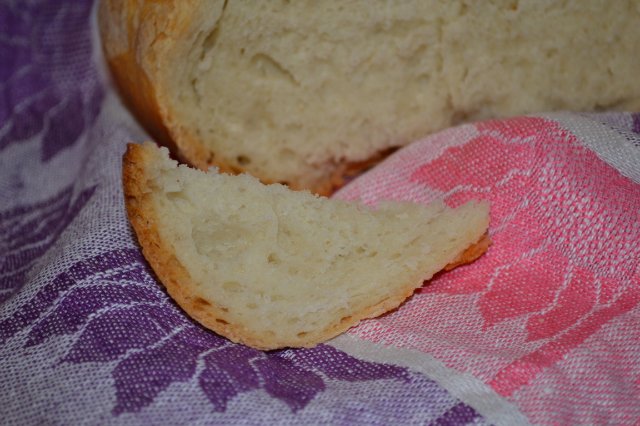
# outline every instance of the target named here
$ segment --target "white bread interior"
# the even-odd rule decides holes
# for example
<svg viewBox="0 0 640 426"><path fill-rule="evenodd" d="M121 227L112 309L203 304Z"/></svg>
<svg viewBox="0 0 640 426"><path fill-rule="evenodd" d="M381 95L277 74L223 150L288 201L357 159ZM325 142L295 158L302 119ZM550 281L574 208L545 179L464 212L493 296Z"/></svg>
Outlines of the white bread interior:
<svg viewBox="0 0 640 426"><path fill-rule="evenodd" d="M143 145L130 145L124 159L124 186L128 213L146 257L170 294L187 313L207 327L232 340L262 349L311 346L335 336L365 318L374 317L397 307L429 278L449 264L456 263L477 243L483 248L472 257L476 257L486 249L486 234L489 220L488 204L474 201L453 210L439 201L426 206L409 203L385 202L373 209L365 206L294 191L278 184L266 185L247 175L232 176L211 170L207 173L183 166L170 159L166 150L148 143Z"/></svg>
<svg viewBox="0 0 640 426"><path fill-rule="evenodd" d="M411 0L391 2L384 0L275 0L271 1L213 0L151 1L102 0L100 11L101 30L107 58L124 93L150 129L172 143L179 158L205 170L212 163L228 171L246 171L266 182L286 182L292 187L328 194L350 170L361 168L393 147L400 147L422 136L460 122L552 110L586 111L608 109L640 110L640 1L634 0L605 1L601 0L503 0L471 1Z"/></svg>

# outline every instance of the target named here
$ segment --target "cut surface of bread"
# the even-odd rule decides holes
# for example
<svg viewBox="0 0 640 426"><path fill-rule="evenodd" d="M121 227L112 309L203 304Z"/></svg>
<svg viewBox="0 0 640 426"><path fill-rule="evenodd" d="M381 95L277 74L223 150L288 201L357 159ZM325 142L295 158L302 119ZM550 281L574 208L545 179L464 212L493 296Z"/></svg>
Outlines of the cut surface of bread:
<svg viewBox="0 0 640 426"><path fill-rule="evenodd" d="M266 182L287 182L290 187L328 194L351 171L362 168L394 147L402 146L424 135L464 121L556 110L640 109L640 24L640 1L608 1L596 0L540 1L487 0L483 2L426 0L391 2L385 0L261 1L227 0L101 0L99 20L106 57L123 94L154 136L172 148L179 158L203 170L213 164L225 171L246 171Z"/></svg>
<svg viewBox="0 0 640 426"><path fill-rule="evenodd" d="M167 150L146 142L142 145L129 144L123 163L123 179L127 211L146 258L170 294L187 313L208 328L232 340L260 349L312 346L337 335L366 318L374 317L397 307L428 279L448 265L472 260L487 249L488 204L474 201L453 210L439 201L426 206L402 202L383 202L375 208L291 190L279 184L265 185L249 175L232 176L212 170L207 173L179 165L169 158Z"/></svg>

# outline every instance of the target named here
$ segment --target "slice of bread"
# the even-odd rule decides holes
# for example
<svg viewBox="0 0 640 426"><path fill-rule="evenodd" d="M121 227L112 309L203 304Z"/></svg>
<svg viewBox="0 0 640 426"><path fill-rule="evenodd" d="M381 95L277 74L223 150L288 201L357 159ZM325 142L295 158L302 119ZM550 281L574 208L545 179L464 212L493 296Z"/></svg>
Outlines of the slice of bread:
<svg viewBox="0 0 640 426"><path fill-rule="evenodd" d="M287 182L291 188L305 188L324 195L342 183L344 175L365 167L390 150L458 122L552 110L640 109L640 6L638 1L569 0L565 1L459 0L407 0L392 2L386 0L258 1L230 0L101 0L99 20L106 57L123 94L154 137L171 148L179 159L203 169L215 164L224 171L246 171L266 182Z"/></svg>
<svg viewBox="0 0 640 426"><path fill-rule="evenodd" d="M265 185L249 175L232 176L211 170L207 173L179 165L169 158L167 150L149 143L142 145L130 144L124 158L123 180L127 211L146 258L170 294L187 313L208 328L230 339L256 348L309 347L335 336L366 318L374 317L397 307L428 279L448 265L469 261L483 253L488 246L488 204L473 202L452 210L439 201L428 206L395 202L381 203L375 210L364 206L293 191L279 184Z"/></svg>

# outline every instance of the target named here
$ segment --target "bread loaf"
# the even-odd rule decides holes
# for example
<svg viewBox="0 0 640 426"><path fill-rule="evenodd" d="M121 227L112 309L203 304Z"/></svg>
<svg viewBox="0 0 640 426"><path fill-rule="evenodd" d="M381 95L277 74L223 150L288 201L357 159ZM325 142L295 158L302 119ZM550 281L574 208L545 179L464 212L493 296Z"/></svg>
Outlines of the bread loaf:
<svg viewBox="0 0 640 426"><path fill-rule="evenodd" d="M304 188L327 194L351 171L358 170L395 147L402 146L426 134L463 121L559 109L581 110L616 109L640 110L640 0L605 1L601 0L503 0L471 1L410 0L394 2L383 0L281 0L259 1L231 0L102 0L99 19L106 56L124 96L156 138L172 148L179 158L202 169L214 164L226 171L246 171L267 182L286 182L293 188Z"/></svg>
<svg viewBox="0 0 640 426"><path fill-rule="evenodd" d="M488 204L473 202L452 210L440 202L425 206L407 203L383 203L374 210L361 205L315 196L305 191L293 191L279 184L265 185L249 175L233 176L212 171L208 173L182 166L168 158L168 153L149 143L144 145L129 145L124 161L123 177L127 211L146 258L173 298L188 314L208 328L234 341L262 349L311 346L337 335L363 319L379 315L398 306L428 279L448 265L471 261L487 249Z"/></svg>

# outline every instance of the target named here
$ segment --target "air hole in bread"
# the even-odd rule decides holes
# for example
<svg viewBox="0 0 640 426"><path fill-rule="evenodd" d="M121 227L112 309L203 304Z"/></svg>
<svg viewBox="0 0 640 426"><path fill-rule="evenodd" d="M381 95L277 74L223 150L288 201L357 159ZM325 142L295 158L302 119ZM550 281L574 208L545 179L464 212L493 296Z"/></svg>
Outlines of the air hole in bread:
<svg viewBox="0 0 640 426"><path fill-rule="evenodd" d="M251 162L250 158L244 155L238 155L236 158L236 160L240 166L245 166L251 163Z"/></svg>
<svg viewBox="0 0 640 426"><path fill-rule="evenodd" d="M207 306L211 306L211 303L205 299L204 299L200 297L196 297L194 300L194 305L195 305L201 308L206 308Z"/></svg>
<svg viewBox="0 0 640 426"><path fill-rule="evenodd" d="M280 259L276 253L270 253L267 258L268 263L276 265L280 264L281 260Z"/></svg>
<svg viewBox="0 0 640 426"><path fill-rule="evenodd" d="M205 59L205 57L215 46L217 42L219 33L219 27L215 27L215 29L208 34L206 36L203 42L201 55L200 57L201 61Z"/></svg>

